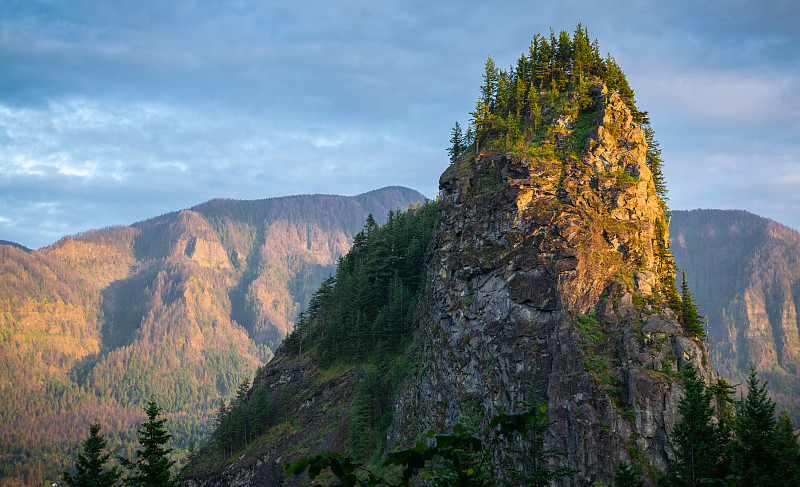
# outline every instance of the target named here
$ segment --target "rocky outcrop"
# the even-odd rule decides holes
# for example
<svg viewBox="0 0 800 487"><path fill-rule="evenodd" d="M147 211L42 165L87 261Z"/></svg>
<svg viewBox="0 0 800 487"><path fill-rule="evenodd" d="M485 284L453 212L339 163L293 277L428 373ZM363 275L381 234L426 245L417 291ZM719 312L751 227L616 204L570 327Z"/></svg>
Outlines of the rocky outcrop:
<svg viewBox="0 0 800 487"><path fill-rule="evenodd" d="M653 240L656 219L662 215L652 178L645 161L646 138L620 97L599 84L593 91L598 106L597 127L587 140L584 157L555 157L550 149L528 155L481 152L475 159L463 158L448 168L440 179L439 221L429 259L426 283L417 312L419 341L414 358L418 371L406 384L396 404L388 445L407 444L428 429L447 429L463 414L477 413L485 421L503 411L519 411L523 402L547 401L550 420L556 421L548 435L548 445L568 452L562 463L580 471L569 485L590 485L595 481L610 483L618 460L645 457L656 467L664 469L672 449L668 433L676 420L676 405L682 391L674 376L684 357L693 357L702 368L702 347L686 338L672 311L660 309L655 292L658 286ZM563 117L556 143L570 143L572 117ZM500 449L493 454L496 465L513 465L512 453Z"/></svg>

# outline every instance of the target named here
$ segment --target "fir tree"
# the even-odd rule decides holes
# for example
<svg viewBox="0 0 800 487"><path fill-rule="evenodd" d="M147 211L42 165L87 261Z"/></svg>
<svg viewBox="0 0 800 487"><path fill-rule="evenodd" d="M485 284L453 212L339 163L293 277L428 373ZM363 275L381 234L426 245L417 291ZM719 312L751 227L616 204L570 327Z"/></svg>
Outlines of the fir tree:
<svg viewBox="0 0 800 487"><path fill-rule="evenodd" d="M465 146L464 139L461 128L458 122L456 121L451 133L451 137L450 142L451 145L448 149L448 153L451 163L455 162L458 157L463 153L466 147Z"/></svg>
<svg viewBox="0 0 800 487"><path fill-rule="evenodd" d="M464 150L466 150L470 148L474 142L474 134L471 125L468 125L467 130L464 136Z"/></svg>
<svg viewBox="0 0 800 487"><path fill-rule="evenodd" d="M614 476L614 487L644 487L644 481L642 478L643 470L640 464L632 464L625 460L622 460L617 466Z"/></svg>
<svg viewBox="0 0 800 487"><path fill-rule="evenodd" d="M663 161L659 144L655 138L655 132L646 116L642 118L642 128L648 145L646 153L646 163L651 172L656 191L659 197L659 203L663 211L667 211L668 192L665 177L663 173Z"/></svg>
<svg viewBox="0 0 800 487"><path fill-rule="evenodd" d="M676 460L671 463L671 477L667 485L674 486L695 486L702 478L715 478L718 473L718 464L720 453L717 431L713 419L714 411L711 405L712 395L692 362L687 359L682 375L685 393L677 405L680 419L675 425L671 434L675 447Z"/></svg>
<svg viewBox="0 0 800 487"><path fill-rule="evenodd" d="M786 411L781 411L773 436L771 449L776 453L776 474L774 478L774 485L796 486L800 485L800 446L798 443L798 437L793 424Z"/></svg>
<svg viewBox="0 0 800 487"><path fill-rule="evenodd" d="M490 55L485 64L485 68L483 77L484 83L481 87L481 97L483 102L490 110L494 108L495 98L497 90L499 78L499 71Z"/></svg>
<svg viewBox="0 0 800 487"><path fill-rule="evenodd" d="M772 477L777 473L777 453L772 449L777 422L775 418L775 403L767 396L766 383L761 384L752 366L746 384L748 391L746 396L740 403L734 428L736 439L734 445L734 465L736 473L741 476L743 485L755 487L775 485Z"/></svg>
<svg viewBox="0 0 800 487"><path fill-rule="evenodd" d="M165 448L171 437L166 431L164 425L167 419L157 419L162 411L151 399L145 409L148 419L141 426L139 433L140 448L136 450L136 461L120 457L120 461L125 468L130 470L130 475L124 481L126 485L133 487L179 487L179 480L172 476L171 469L175 462L167 456L172 452L172 448Z"/></svg>
<svg viewBox="0 0 800 487"><path fill-rule="evenodd" d="M66 471L63 472L63 479L65 484L70 487L109 487L115 485L120 478L121 474L116 466L106 469L110 454L104 453L107 443L105 437L99 434L101 427L98 423L93 423L90 427L90 436L83 442L83 451L79 452L74 474Z"/></svg>
<svg viewBox="0 0 800 487"><path fill-rule="evenodd" d="M669 247L669 243L666 237L667 231L667 225L664 218L657 218L655 224L654 240L655 254L660 281L663 287L662 292L670 308L677 312L681 312L682 301L677 291L677 287L675 283L675 266L673 257Z"/></svg>
<svg viewBox="0 0 800 487"><path fill-rule="evenodd" d="M693 302L693 298L686 279L685 272L682 271L682 278L681 291L682 297L680 310L684 329L689 336L702 340L705 336L702 319L698 312L696 307Z"/></svg>

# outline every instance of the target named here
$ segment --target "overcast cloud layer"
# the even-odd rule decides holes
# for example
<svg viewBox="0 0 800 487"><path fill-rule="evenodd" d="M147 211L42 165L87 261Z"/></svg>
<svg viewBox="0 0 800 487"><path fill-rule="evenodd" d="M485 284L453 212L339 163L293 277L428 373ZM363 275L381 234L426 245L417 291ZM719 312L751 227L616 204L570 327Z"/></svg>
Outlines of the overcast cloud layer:
<svg viewBox="0 0 800 487"><path fill-rule="evenodd" d="M65 235L103 226L130 223L218 197L252 199L303 193L356 194L389 185L405 185L433 197L447 162L448 133L456 120L466 124L477 96L485 57L490 54L501 68L516 61L535 33L573 29L580 21L625 70L641 108L648 110L661 145L672 208L743 208L800 229L800 94L800 2L782 1L470 1L291 0L287 1L68 1L0 0L0 238L39 248Z"/></svg>

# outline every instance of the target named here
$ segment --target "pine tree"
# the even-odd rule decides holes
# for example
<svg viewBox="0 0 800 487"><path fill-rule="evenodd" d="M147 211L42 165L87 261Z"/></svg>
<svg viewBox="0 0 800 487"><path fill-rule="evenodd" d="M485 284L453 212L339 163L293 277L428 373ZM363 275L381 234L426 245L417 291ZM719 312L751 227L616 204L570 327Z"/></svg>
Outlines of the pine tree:
<svg viewBox="0 0 800 487"><path fill-rule="evenodd" d="M646 163L651 172L655 188L659 198L659 203L663 211L667 211L668 194L665 177L663 173L663 160L661 156L661 150L655 136L654 130L651 126L649 120L642 117L642 128L648 145L646 153Z"/></svg>
<svg viewBox="0 0 800 487"><path fill-rule="evenodd" d="M736 473L742 477L742 485L755 487L775 485L772 478L777 470L777 454L772 447L777 424L775 417L775 403L767 396L766 383L761 385L756 373L752 366L746 384L748 391L746 396L740 403L734 429L736 437L734 445L734 466Z"/></svg>
<svg viewBox="0 0 800 487"><path fill-rule="evenodd" d="M641 477L643 473L642 468L640 464L632 464L625 460L622 460L617 466L614 476L614 487L644 487L644 481Z"/></svg>
<svg viewBox="0 0 800 487"><path fill-rule="evenodd" d="M176 487L180 485L178 479L172 476L171 469L175 462L167 456L172 452L172 448L165 448L171 437L166 431L164 425L167 419L157 419L162 411L151 399L145 409L148 419L141 426L138 433L139 437L140 448L136 450L136 462L120 457L120 461L125 468L130 470L130 475L124 481L125 485L133 487Z"/></svg>
<svg viewBox="0 0 800 487"><path fill-rule="evenodd" d="M451 133L451 137L450 142L451 145L448 149L448 153L451 163L455 162L458 157L462 154L465 149L464 143L464 139L461 128L458 122L456 121Z"/></svg>
<svg viewBox="0 0 800 487"><path fill-rule="evenodd" d="M583 83L583 75L590 65L592 58L592 49L587 32L580 23L577 26L573 36L573 69L578 72L579 83Z"/></svg>
<svg viewBox="0 0 800 487"><path fill-rule="evenodd" d="M249 378L245 378L239 385L237 389L236 403L234 423L234 436L239 442L244 441L244 446L248 446L248 437L251 433L250 429L249 406L247 399L248 392L250 388Z"/></svg>
<svg viewBox="0 0 800 487"><path fill-rule="evenodd" d="M483 77L484 83L481 87L481 98L484 104L491 110L494 106L499 78L499 72L491 56L489 56L485 64L485 68Z"/></svg>
<svg viewBox="0 0 800 487"><path fill-rule="evenodd" d="M197 454L196 451L195 446L195 442L192 442L189 447L187 451L187 453L186 464L189 465L193 463L196 459Z"/></svg>
<svg viewBox="0 0 800 487"><path fill-rule="evenodd" d="M731 474L730 466L732 463L732 448L733 428L735 420L734 399L735 387L730 384L723 376L717 376L715 380L709 387L714 399L717 421L717 440L719 447L720 454L719 467L716 478L723 478Z"/></svg>
<svg viewBox="0 0 800 487"><path fill-rule="evenodd" d="M712 395L692 362L687 360L682 375L685 393L677 405L680 419L675 425L671 434L675 447L676 460L671 463L671 473L668 485L677 486L695 486L702 478L713 478L717 476L720 451L716 428L713 419L714 411L711 405Z"/></svg>
<svg viewBox="0 0 800 487"><path fill-rule="evenodd" d="M662 292L670 308L676 311L680 312L682 304L675 282L675 263L671 252L669 249L669 243L666 237L667 231L667 224L664 218L657 218L655 223L654 240L655 254L660 281L663 287Z"/></svg>
<svg viewBox="0 0 800 487"><path fill-rule="evenodd" d="M794 425L785 410L780 413L773 437L772 442L772 449L776 455L776 474L774 478L774 485L796 486L800 485L800 447Z"/></svg>
<svg viewBox="0 0 800 487"><path fill-rule="evenodd" d="M116 466L106 469L110 454L104 453L107 443L105 437L99 434L101 427L98 423L92 423L90 427L90 436L83 442L83 451L79 452L74 474L64 471L63 476L64 483L69 487L109 487L115 485L122 474Z"/></svg>
<svg viewBox="0 0 800 487"><path fill-rule="evenodd" d="M682 299L680 308L684 329L689 336L703 340L705 337L702 320L693 301L692 295L686 280L685 272L682 271L682 280L681 289Z"/></svg>

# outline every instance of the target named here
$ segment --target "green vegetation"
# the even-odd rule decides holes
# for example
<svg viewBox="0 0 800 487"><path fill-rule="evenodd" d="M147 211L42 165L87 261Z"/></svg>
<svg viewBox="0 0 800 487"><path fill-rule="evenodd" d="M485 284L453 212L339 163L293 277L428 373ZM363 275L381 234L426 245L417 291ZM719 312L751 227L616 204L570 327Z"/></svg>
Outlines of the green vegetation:
<svg viewBox="0 0 800 487"><path fill-rule="evenodd" d="M351 250L338 263L335 277L325 281L311 299L307 312L302 315L291 335L286 338L283 345L287 352L299 354L311 352L324 364L329 366L339 363L357 364L376 363L378 357L396 355L404 351L412 337L412 318L424 271L424 262L436 218L435 203L427 202L405 212L390 212L387 223L381 228L370 215L363 230L356 235Z"/></svg>
<svg viewBox="0 0 800 487"><path fill-rule="evenodd" d="M644 473L640 463L634 463L632 464L624 460L617 465L614 477L614 487L644 487L644 481L642 477Z"/></svg>
<svg viewBox="0 0 800 487"><path fill-rule="evenodd" d="M336 453L325 453L302 458L285 466L286 475L300 475L307 472L314 482L324 470L329 470L337 478L329 485L356 486L383 486L397 487L415 485L422 479L434 486L495 486L501 481L493 470L490 459L492 452L503 444L507 446L519 437L527 448L518 452L518 461L526 466L522 471L514 470L515 477L526 486L543 487L571 477L576 471L566 467L550 468L549 459L566 455L561 451L544 447L544 434L552 423L548 421L546 404L538 404L521 413L515 414L501 413L489 422L488 431L481 432L479 436L470 431L461 424L456 424L451 433L438 433L431 430L413 448L397 449L387 454L383 467L399 467L402 471L394 476L382 476L375 473L367 466L352 457L346 457ZM316 482L312 485L322 485Z"/></svg>
<svg viewBox="0 0 800 487"><path fill-rule="evenodd" d="M385 225L379 226L370 214L363 228L355 237L351 250L339 260L335 275L325 279L311 298L307 310L301 314L294 330L281 345L282 357L294 357L298 360L311 360L320 370L301 387L290 381L273 393L266 388L258 372L251 389L248 380L240 384L235 398L228 404L220 400L217 410L217 429L210 445L222 460L247 451L252 444L258 444L263 437L276 437L275 428L282 424L296 422L296 413L287 406L307 390L340 375L360 374L354 397L350 398L346 444L349 453L360 458L370 458L384 449L386 432L391 422L391 408L398 385L409 369L402 356L413 339L412 319L425 268L424 263L436 219L436 204L431 202L409 206L407 211L390 211Z"/></svg>
<svg viewBox="0 0 800 487"><path fill-rule="evenodd" d="M704 328L702 319L694 303L691 291L686 280L685 272L682 272L681 297L682 295L680 311L682 323L685 331L689 336L700 340L704 340L706 334Z"/></svg>
<svg viewBox="0 0 800 487"><path fill-rule="evenodd" d="M682 373L685 394L677 406L681 417L671 432L676 448L676 460L671 462L669 474L660 479L659 485L669 487L697 485L701 483L731 483L756 487L780 485L800 485L800 446L792 423L784 411L776 419L774 402L767 397L766 384L762 384L752 368L746 385L747 395L740 401L734 401L731 387L722 379L718 379L712 387L708 388L691 361L687 361Z"/></svg>
<svg viewBox="0 0 800 487"><path fill-rule="evenodd" d="M672 253L669 248L669 242L667 238L667 223L664 218L658 218L655 223L654 240L654 249L657 271L662 287L662 293L668 306L674 311L679 312L682 308L682 303L675 281L675 265Z"/></svg>
<svg viewBox="0 0 800 487"><path fill-rule="evenodd" d="M108 467L107 463L110 457L105 451L107 444L106 439L98 433L102 427L97 423L93 423L90 427L90 437L83 442L83 450L79 452L74 474L67 471L62 472L64 483L69 487L111 487L116 485L122 474L116 466Z"/></svg>
<svg viewBox="0 0 800 487"><path fill-rule="evenodd" d="M164 425L167 420L163 418L159 419L162 410L151 400L145 409L148 419L141 426L139 433L140 448L136 450L136 459L132 460L121 457L119 459L123 467L131 472L124 480L125 485L131 487L178 487L180 483L178 477L174 477L171 470L176 461L170 459L169 455L172 449L165 446L169 441L172 435L168 434Z"/></svg>
<svg viewBox="0 0 800 487"><path fill-rule="evenodd" d="M602 58L597 41L591 42L587 31L579 24L572 35L563 30L557 35L552 29L549 35L535 34L528 50L506 71L497 68L490 56L485 65L480 95L471 116L471 128L475 130L469 144L457 143L458 138L451 139L451 162L474 141L476 155L480 150L521 151L540 156L557 151L563 156L580 156L584 153L586 139L597 124L600 107L596 105L590 93L590 86L598 79L603 80L609 89L617 91L637 122L642 126L648 145L647 164L652 173L661 203L666 213L667 191L662 169L663 162L647 112L637 109L634 94L623 72L612 57ZM563 115L570 116L572 127L569 140L563 144L555 138L554 121Z"/></svg>
<svg viewBox="0 0 800 487"><path fill-rule="evenodd" d="M112 456L133 457L137 425L144 419L142 409L152 397L170 419L173 447L170 458L180 463L192 443L205 444L215 425L213 412L220 399L230 402L242 380L252 379L258 367L270 357L322 280L334 270L337 257L345 252L369 212L383 214L422 196L405 188L388 188L354 197L300 196L254 201L215 200L186 211L168 214L127 227L115 227L65 238L52 246L28 253L9 246L0 247L0 405L0 480L14 484L38 484L56 480L66 466L71 466L92 420L101 424Z"/></svg>
<svg viewBox="0 0 800 487"><path fill-rule="evenodd" d="M124 485L132 487L178 487L180 483L178 476L174 476L172 472L175 461L169 458L172 448L165 447L171 437L165 428L166 418L159 419L162 410L151 400L145 410L148 419L141 424L138 435L140 448L135 451L136 459L133 461L123 457L117 457L123 468L128 470L129 475L122 479L123 471L117 466L108 467L108 462L111 455L105 451L107 444L106 439L99 435L101 424L93 423L90 427L90 436L83 444L83 451L79 453L74 469L74 473L64 470L63 475L64 484L71 487L107 487L118 485L121 477Z"/></svg>
<svg viewBox="0 0 800 487"><path fill-rule="evenodd" d="M624 408L627 400L625 387L620 371L620 362L614 344L618 334L605 328L597 319L596 313L591 313L578 318L575 322L579 331L583 337L584 360L587 369L594 378L605 390L613 401L614 407L618 408L625 417L630 416L630 411Z"/></svg>

